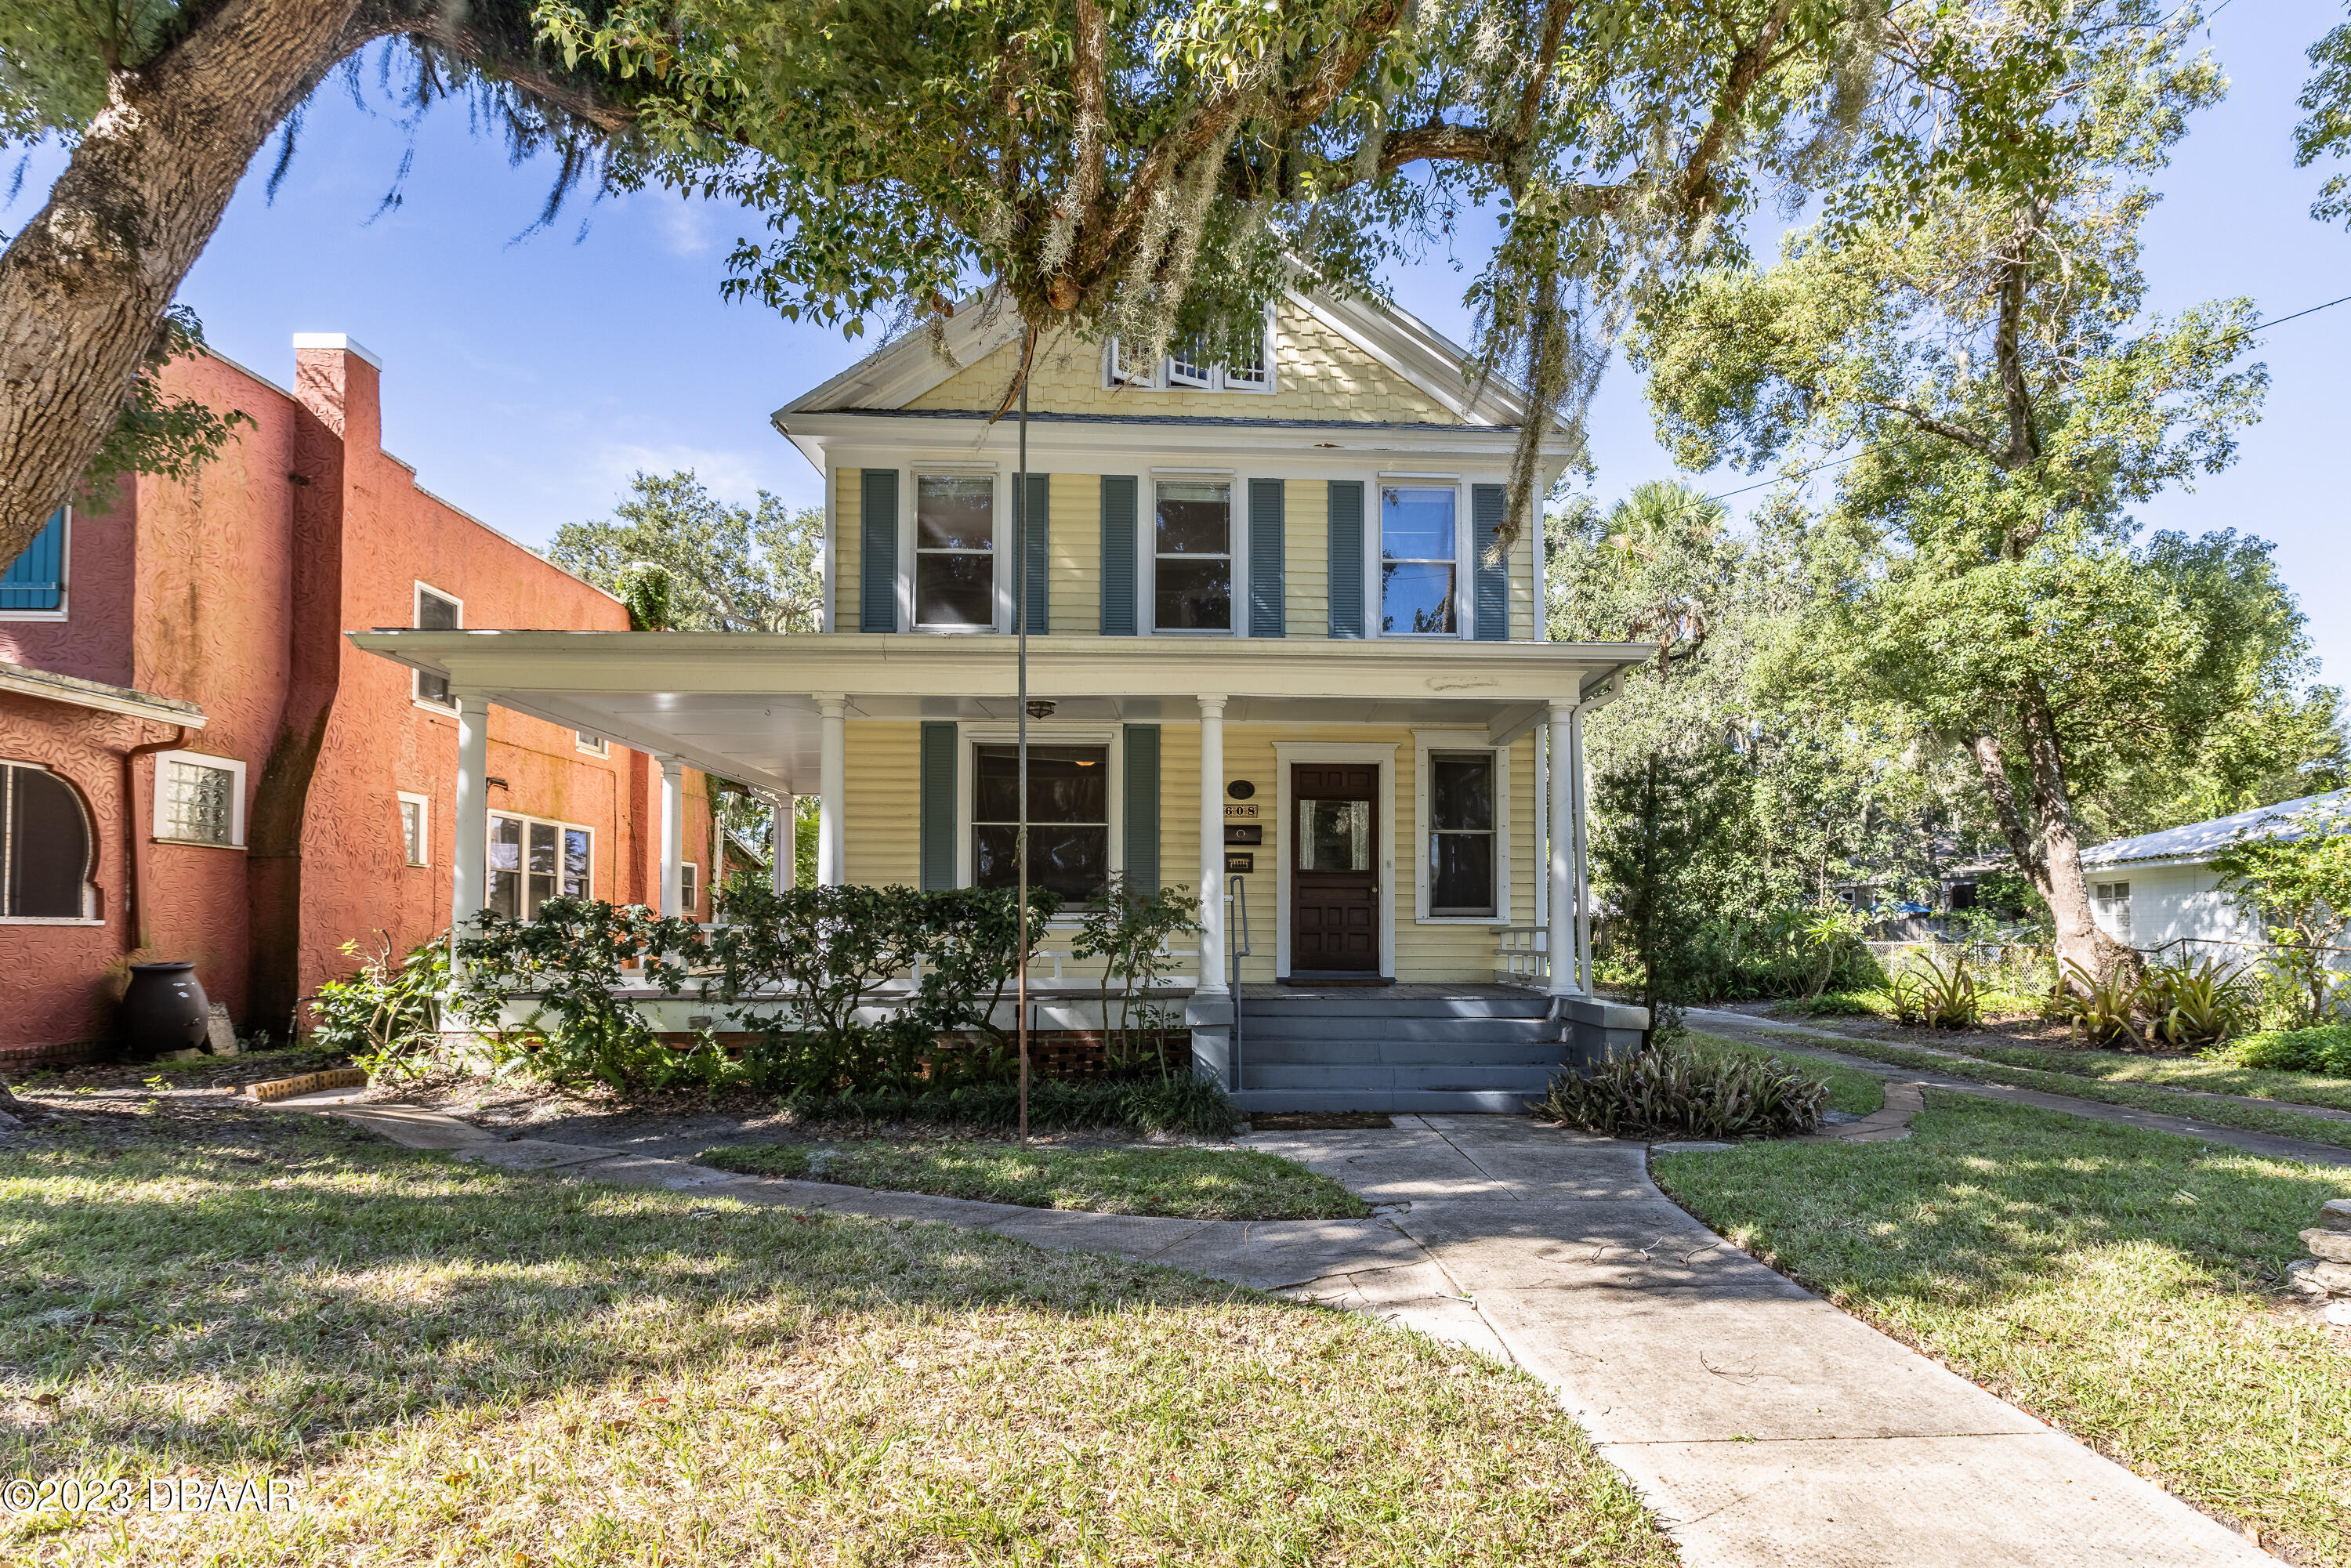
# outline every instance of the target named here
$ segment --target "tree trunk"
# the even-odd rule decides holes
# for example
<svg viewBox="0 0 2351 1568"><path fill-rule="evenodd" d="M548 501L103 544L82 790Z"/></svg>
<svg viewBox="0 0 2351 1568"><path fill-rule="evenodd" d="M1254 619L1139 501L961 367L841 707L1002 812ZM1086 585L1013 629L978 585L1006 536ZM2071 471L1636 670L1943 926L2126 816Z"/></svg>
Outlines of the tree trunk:
<svg viewBox="0 0 2351 1568"><path fill-rule="evenodd" d="M162 314L216 226L246 169L276 127L336 62L361 41L350 27L358 0L229 0L144 69L114 74L106 108L89 126L44 208L0 256L0 561L16 558L69 493L108 435L152 343Z"/></svg>
<svg viewBox="0 0 2351 1568"><path fill-rule="evenodd" d="M2137 952L2102 931L2093 917L2054 723L2042 691L2028 685L2019 705L2039 834L2038 883L2053 917L2056 952L2061 967L2069 962L2103 983L2119 968L2137 967Z"/></svg>

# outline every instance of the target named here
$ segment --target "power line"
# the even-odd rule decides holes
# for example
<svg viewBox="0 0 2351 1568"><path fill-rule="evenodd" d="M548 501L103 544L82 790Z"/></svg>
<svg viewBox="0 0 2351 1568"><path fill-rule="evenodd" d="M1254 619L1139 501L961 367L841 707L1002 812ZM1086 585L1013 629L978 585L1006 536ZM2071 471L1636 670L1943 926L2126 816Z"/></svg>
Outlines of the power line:
<svg viewBox="0 0 2351 1568"><path fill-rule="evenodd" d="M1782 475L1742 487L1702 497L1691 506L1719 503L1741 495L1808 477L1815 474L1856 461L1877 444L1874 444L1845 456L1827 460L1791 475ZM2224 336L2212 346L2217 349L2282 325L2351 301L2351 294L2267 321L2261 322Z"/></svg>

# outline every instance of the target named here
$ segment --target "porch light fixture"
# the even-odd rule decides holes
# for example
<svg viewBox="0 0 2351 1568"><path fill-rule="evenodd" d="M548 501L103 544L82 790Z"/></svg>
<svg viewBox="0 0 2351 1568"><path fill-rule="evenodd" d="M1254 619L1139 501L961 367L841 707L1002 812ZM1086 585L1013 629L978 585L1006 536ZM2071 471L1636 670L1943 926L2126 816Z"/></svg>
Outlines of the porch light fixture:
<svg viewBox="0 0 2351 1568"><path fill-rule="evenodd" d="M1028 716L1032 719L1041 720L1050 717L1057 711L1057 703L1051 699L1032 699L1026 703L1025 707Z"/></svg>

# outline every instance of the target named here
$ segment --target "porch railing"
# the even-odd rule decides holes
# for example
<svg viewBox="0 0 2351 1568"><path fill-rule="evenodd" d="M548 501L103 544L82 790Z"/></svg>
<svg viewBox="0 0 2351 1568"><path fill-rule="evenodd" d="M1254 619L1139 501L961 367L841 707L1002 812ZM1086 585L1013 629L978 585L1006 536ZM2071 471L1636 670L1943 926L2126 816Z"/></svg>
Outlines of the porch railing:
<svg viewBox="0 0 2351 1568"><path fill-rule="evenodd" d="M1497 982L1548 989L1551 973L1548 925L1529 925L1496 926L1497 950L1494 976Z"/></svg>

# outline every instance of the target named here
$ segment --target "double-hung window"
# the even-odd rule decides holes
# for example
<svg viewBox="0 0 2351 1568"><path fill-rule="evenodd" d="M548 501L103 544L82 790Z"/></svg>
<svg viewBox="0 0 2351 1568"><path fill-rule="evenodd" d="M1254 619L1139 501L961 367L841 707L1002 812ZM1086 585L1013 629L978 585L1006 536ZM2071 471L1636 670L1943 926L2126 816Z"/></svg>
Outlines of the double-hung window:
<svg viewBox="0 0 2351 1568"><path fill-rule="evenodd" d="M2093 892L2096 912L2107 932L2119 939L2128 941L2132 933L2131 904L2130 901L2131 884L2127 882L2095 883Z"/></svg>
<svg viewBox="0 0 2351 1568"><path fill-rule="evenodd" d="M489 895L486 907L503 915L523 919L535 918L544 900L558 894L580 899L590 896L592 864L592 832L588 828L494 811L489 816Z"/></svg>
<svg viewBox="0 0 2351 1568"><path fill-rule="evenodd" d="M914 600L914 625L926 630L987 630L996 625L995 478L990 475L923 474L916 476Z"/></svg>
<svg viewBox="0 0 2351 1568"><path fill-rule="evenodd" d="M1430 821L1428 838L1428 914L1434 916L1493 916L1496 913L1496 767L1492 751L1430 752L1427 761Z"/></svg>
<svg viewBox="0 0 2351 1568"><path fill-rule="evenodd" d="M698 913L700 903L700 881L698 862L680 862L680 892L679 909L673 913L691 916Z"/></svg>
<svg viewBox="0 0 2351 1568"><path fill-rule="evenodd" d="M1458 498L1455 487L1390 485L1382 487L1381 549L1381 631L1384 635L1457 635Z"/></svg>
<svg viewBox="0 0 2351 1568"><path fill-rule="evenodd" d="M431 631L456 630L462 628L463 601L419 582L414 585L415 596L414 624L418 629ZM457 706L445 677L420 671L414 672L413 699L418 702L454 710Z"/></svg>
<svg viewBox="0 0 2351 1568"><path fill-rule="evenodd" d="M1162 632L1228 632L1232 629L1233 576L1231 482L1220 481L1160 481L1157 486L1154 563L1154 629Z"/></svg>
<svg viewBox="0 0 2351 1568"><path fill-rule="evenodd" d="M1100 892L1108 877L1110 802L1108 749L1105 746L1039 746L1029 747L1029 882L1059 892L1067 904L1081 904ZM1014 745L983 744L976 747L973 782L973 867L976 884L991 888L1014 887L1018 875L1018 753Z"/></svg>

